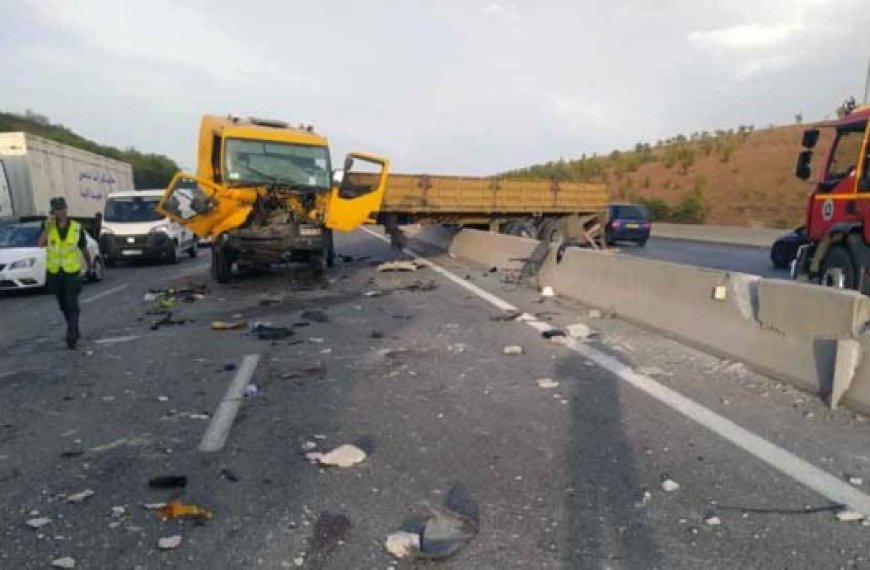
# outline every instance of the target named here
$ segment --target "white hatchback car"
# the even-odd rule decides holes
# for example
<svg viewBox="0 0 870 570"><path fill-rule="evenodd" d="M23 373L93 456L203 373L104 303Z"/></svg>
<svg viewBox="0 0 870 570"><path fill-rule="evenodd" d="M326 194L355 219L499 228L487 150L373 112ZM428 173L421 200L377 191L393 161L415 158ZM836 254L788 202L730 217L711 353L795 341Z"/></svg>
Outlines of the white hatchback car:
<svg viewBox="0 0 870 570"><path fill-rule="evenodd" d="M42 221L29 221L0 224L0 291L19 290L44 287L46 282L45 249L37 246L37 241L41 231ZM94 270L88 280L96 282L103 279L105 265L96 240L84 230L86 235L87 247L94 265Z"/></svg>

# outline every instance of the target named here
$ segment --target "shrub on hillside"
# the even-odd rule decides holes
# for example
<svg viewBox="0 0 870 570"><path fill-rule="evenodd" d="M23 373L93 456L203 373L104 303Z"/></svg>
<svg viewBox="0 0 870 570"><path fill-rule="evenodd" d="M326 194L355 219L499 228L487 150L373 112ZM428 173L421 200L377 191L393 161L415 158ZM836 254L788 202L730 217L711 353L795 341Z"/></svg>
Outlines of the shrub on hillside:
<svg viewBox="0 0 870 570"><path fill-rule="evenodd" d="M698 224L703 224L710 209L702 190L695 189L685 194L671 211L668 221L677 223Z"/></svg>
<svg viewBox="0 0 870 570"><path fill-rule="evenodd" d="M649 215L651 221L666 221L670 216L671 212L669 207L661 198L641 198L637 201L645 207Z"/></svg>

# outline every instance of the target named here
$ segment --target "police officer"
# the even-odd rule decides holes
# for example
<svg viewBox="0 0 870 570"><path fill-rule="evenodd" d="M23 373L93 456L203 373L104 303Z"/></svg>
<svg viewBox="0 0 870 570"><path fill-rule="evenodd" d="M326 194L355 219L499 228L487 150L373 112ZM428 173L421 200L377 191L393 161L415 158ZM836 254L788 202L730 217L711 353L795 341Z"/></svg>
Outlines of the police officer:
<svg viewBox="0 0 870 570"><path fill-rule="evenodd" d="M56 295L60 308L64 315L67 325L66 341L69 348L74 349L80 336L79 327L79 304L78 297L82 288L81 271L81 258L83 257L87 265L87 272L91 273L93 266L87 247L86 234L79 223L68 218L66 201L62 196L50 199L50 215L44 224L42 232L38 240L38 247L46 247L47 286Z"/></svg>

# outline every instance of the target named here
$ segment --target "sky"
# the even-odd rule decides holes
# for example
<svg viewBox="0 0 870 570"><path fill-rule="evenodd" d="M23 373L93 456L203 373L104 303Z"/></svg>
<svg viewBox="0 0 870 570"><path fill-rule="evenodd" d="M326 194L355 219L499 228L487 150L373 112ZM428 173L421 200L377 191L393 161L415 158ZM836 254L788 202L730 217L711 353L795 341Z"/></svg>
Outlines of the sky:
<svg viewBox="0 0 870 570"><path fill-rule="evenodd" d="M0 0L4 22L0 42L0 111L35 111L100 143L166 154L188 169L194 169L197 131L202 114L253 116L310 124L329 139L336 165L346 151L363 150L389 156L393 172L484 175L541 162L610 152L682 133L750 125L788 124L800 113L806 121L825 119L850 94L861 100L870 57L870 11L863 0L580 0L445 0L437 2L393 0L173 0Z"/></svg>

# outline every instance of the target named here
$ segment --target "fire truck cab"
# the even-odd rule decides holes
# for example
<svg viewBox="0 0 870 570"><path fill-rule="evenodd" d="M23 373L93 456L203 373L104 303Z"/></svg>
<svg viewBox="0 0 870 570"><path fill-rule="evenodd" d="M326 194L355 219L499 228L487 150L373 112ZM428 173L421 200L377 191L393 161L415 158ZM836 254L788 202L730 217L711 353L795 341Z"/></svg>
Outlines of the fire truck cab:
<svg viewBox="0 0 870 570"><path fill-rule="evenodd" d="M870 293L870 169L868 120L870 116L870 106L859 108L846 104L839 119L819 124L803 132L802 149L797 160L795 175L804 180L810 180L814 149L819 140L822 129L832 131L833 139L820 173L812 182L813 188L808 201L806 220L807 235L812 242L801 247L792 265L792 277L799 280L814 281L826 286L857 290L865 294Z"/></svg>

